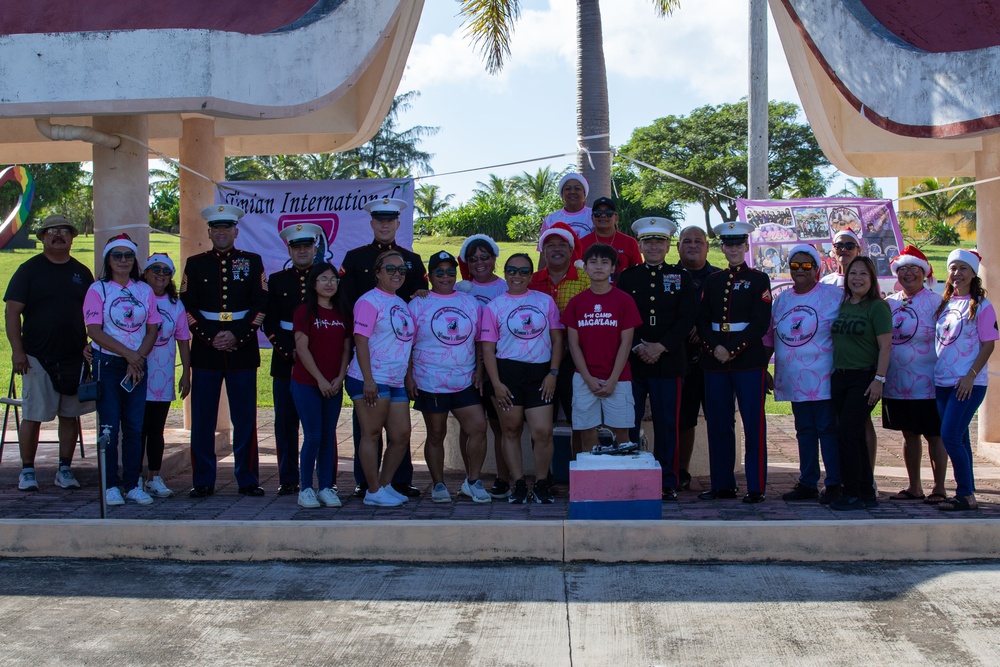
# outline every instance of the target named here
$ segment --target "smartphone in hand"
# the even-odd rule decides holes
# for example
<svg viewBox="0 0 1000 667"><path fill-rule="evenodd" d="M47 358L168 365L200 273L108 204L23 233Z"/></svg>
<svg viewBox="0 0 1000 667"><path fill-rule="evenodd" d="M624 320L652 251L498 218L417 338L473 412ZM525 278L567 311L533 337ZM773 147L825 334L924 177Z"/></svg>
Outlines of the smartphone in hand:
<svg viewBox="0 0 1000 667"><path fill-rule="evenodd" d="M131 376L127 374L119 385L129 393L132 393L136 386Z"/></svg>

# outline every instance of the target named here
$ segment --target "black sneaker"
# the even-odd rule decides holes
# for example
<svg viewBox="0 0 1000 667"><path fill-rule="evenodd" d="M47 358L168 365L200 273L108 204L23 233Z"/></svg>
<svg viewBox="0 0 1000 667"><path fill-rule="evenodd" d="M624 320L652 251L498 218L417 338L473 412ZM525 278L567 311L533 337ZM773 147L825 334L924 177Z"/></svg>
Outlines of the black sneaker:
<svg viewBox="0 0 1000 667"><path fill-rule="evenodd" d="M673 489L668 487L662 489L662 501L677 501L678 499L677 492Z"/></svg>
<svg viewBox="0 0 1000 667"><path fill-rule="evenodd" d="M856 511L866 509L866 502L857 496L851 497L843 497L844 496L835 500L830 503L830 508L839 511Z"/></svg>
<svg viewBox="0 0 1000 667"><path fill-rule="evenodd" d="M368 484L358 484L355 488L353 495L357 498L364 498L368 490Z"/></svg>
<svg viewBox="0 0 1000 667"><path fill-rule="evenodd" d="M819 495L819 503L822 505L829 505L834 501L840 499L842 495L842 485L833 485L825 487L823 492Z"/></svg>
<svg viewBox="0 0 1000 667"><path fill-rule="evenodd" d="M818 489L809 487L799 483L792 490L782 495L782 500L787 501L798 501L815 500L819 498L819 493Z"/></svg>
<svg viewBox="0 0 1000 667"><path fill-rule="evenodd" d="M679 477L679 481L677 489L679 491L686 491L690 490L690 487L692 478L689 472L684 469L680 469L678 477Z"/></svg>
<svg viewBox="0 0 1000 667"><path fill-rule="evenodd" d="M525 481L523 478L516 481L514 488L511 494L508 498L508 502L511 504L526 504L528 497L528 489Z"/></svg>
<svg viewBox="0 0 1000 667"><path fill-rule="evenodd" d="M488 492L491 497L495 499L501 499L508 498L511 494L511 488L509 483L503 479L497 478Z"/></svg>
<svg viewBox="0 0 1000 667"><path fill-rule="evenodd" d="M538 480L534 485L532 491L532 496L535 503L544 504L553 504L554 500L554 497L551 491L551 488L547 480Z"/></svg>

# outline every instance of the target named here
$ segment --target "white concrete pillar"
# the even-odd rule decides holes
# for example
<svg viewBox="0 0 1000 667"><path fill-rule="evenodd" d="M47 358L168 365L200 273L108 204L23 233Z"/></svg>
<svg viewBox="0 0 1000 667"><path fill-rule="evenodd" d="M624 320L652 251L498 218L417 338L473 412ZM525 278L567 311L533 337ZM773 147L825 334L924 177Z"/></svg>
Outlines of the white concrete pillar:
<svg viewBox="0 0 1000 667"><path fill-rule="evenodd" d="M205 221L199 212L214 202L215 192L214 183L181 168L179 175L180 207L180 260L178 267L181 276L187 257L211 249ZM224 181L225 176L224 141L215 136L214 119L201 116L184 116L183 121L183 131L179 147L179 161L185 166L218 182ZM220 401L219 418L217 428L221 435L216 440L228 440L230 425L228 413L228 401L223 390ZM184 402L184 427L190 429L190 397Z"/></svg>
<svg viewBox="0 0 1000 667"><path fill-rule="evenodd" d="M149 255L149 215L148 152L146 148L129 140L124 140L115 150L93 145L93 189L95 240L94 273L98 278L103 270L103 250L108 239L122 233L127 233L138 246L140 263ZM147 117L143 115L129 116L99 116L94 118L94 129L110 134L125 134L144 142L148 140Z"/></svg>
<svg viewBox="0 0 1000 667"><path fill-rule="evenodd" d="M977 229L978 247L983 257L979 275L983 278L984 285L990 292L989 296L996 304L1000 291L1000 269L998 269L997 285L993 286L991 281L992 263L1000 260L1000 181L976 185L977 203ZM979 410L979 447L993 449L1000 455L1000 394L996 377L990 376L990 386L985 399ZM1000 176L1000 134L987 134L982 137L983 150L976 154L976 179L982 179ZM1000 371L1000 354L994 352L989 363L991 372Z"/></svg>

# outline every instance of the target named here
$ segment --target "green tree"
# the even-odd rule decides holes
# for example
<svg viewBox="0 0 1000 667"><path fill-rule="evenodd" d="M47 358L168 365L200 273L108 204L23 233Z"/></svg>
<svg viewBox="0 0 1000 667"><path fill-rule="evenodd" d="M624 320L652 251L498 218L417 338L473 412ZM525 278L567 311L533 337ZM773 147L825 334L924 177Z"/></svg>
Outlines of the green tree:
<svg viewBox="0 0 1000 667"><path fill-rule="evenodd" d="M619 149L620 154L648 163L714 190L709 192L652 170L632 165L628 167L639 179L625 188L631 196L637 196L646 207L667 206L675 202L700 203L705 213L705 221L710 231L709 216L713 209L727 222L738 217L736 199L747 195L747 173L748 125L746 98L737 103L698 107L687 116L669 116L655 120L651 125L634 130L629 142ZM772 101L769 105L769 181L772 191L783 192L788 188L825 182L821 170L829 165L808 125L797 122L800 109L793 103Z"/></svg>
<svg viewBox="0 0 1000 667"><path fill-rule="evenodd" d="M28 225L49 215L57 212L66 215L85 228L88 221L91 229L93 220L92 205L92 190L89 180L90 174L83 169L81 163L35 163L21 165L30 173L34 181L34 194L28 220ZM21 195L21 188L15 183L9 182L0 187L0 208L3 218L16 206ZM1 171L11 165L1 165ZM86 212L85 218L81 218L80 214ZM72 210L74 217L70 216Z"/></svg>
<svg viewBox="0 0 1000 667"><path fill-rule="evenodd" d="M517 199L519 194L517 185L515 181L503 178L493 174L489 174L486 181L477 181L477 186L473 191L473 195L474 199L488 199L492 198L507 199Z"/></svg>
<svg viewBox="0 0 1000 667"><path fill-rule="evenodd" d="M419 91L410 91L396 96L391 104L386 117L377 133L366 143L360 147L344 152L356 161L360 169L373 173L377 172L383 164L391 169L404 168L405 174L432 173L430 162L432 155L418 148L424 137L435 135L441 128L428 126L416 126L403 130L398 129L400 113L410 109L414 99L420 95Z"/></svg>
<svg viewBox="0 0 1000 667"><path fill-rule="evenodd" d="M441 196L440 185L422 184L414 192L414 205L418 215L415 221L415 230L419 235L433 232L433 221L440 214L449 208L450 200L455 196L451 194Z"/></svg>
<svg viewBox="0 0 1000 667"><path fill-rule="evenodd" d="M876 182L875 178L867 177L858 182L851 179L847 179L845 186L841 191L837 193L837 196L876 199L884 198L883 192Z"/></svg>
<svg viewBox="0 0 1000 667"><path fill-rule="evenodd" d="M552 171L551 167L547 166L539 169L534 175L526 171L511 179L517 192L533 205L537 205L554 195L558 198L557 186L561 177L560 173Z"/></svg>
<svg viewBox="0 0 1000 667"><path fill-rule="evenodd" d="M598 196L611 192L611 161L609 135L610 129L608 91L601 16L599 0L577 0L577 137L597 137L581 141L590 150L594 165L582 154L578 159L578 170L590 181L590 191ZM486 62L487 71L493 74L500 72L510 52L510 40L515 24L520 16L520 0L459 0L463 25L467 34ZM668 15L680 5L679 0L653 0L654 9L660 17Z"/></svg>
<svg viewBox="0 0 1000 667"><path fill-rule="evenodd" d="M977 219L976 212L976 192L974 186L963 187L943 192L932 192L940 189L953 187L972 182L974 179L969 177L951 178L946 186L936 178L928 178L906 191L904 195L921 195L912 200L918 208L913 211L900 211L900 217L914 221L914 229L924 236L924 242L936 245L955 245L959 240L958 226L964 224L968 230L975 231Z"/></svg>

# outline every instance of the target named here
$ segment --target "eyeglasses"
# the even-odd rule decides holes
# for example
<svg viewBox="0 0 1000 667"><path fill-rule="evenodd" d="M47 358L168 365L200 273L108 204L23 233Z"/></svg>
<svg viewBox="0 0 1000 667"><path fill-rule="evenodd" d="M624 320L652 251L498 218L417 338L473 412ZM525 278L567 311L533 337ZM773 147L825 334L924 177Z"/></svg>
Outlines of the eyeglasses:
<svg viewBox="0 0 1000 667"><path fill-rule="evenodd" d="M135 252L110 252L109 257L114 261L130 261L135 259Z"/></svg>
<svg viewBox="0 0 1000 667"><path fill-rule="evenodd" d="M473 256L468 258L467 260L469 263L480 262L484 262L488 261L493 258L493 255L483 254L481 255Z"/></svg>
<svg viewBox="0 0 1000 667"><path fill-rule="evenodd" d="M850 242L844 243L837 243L833 244L835 249L842 250L853 250L858 247L856 243Z"/></svg>
<svg viewBox="0 0 1000 667"><path fill-rule="evenodd" d="M601 209L592 211L592 217L597 218L601 217L610 218L617 214L615 211L607 209Z"/></svg>
<svg viewBox="0 0 1000 667"><path fill-rule="evenodd" d="M45 233L52 236L63 235L63 236L72 234L72 230L67 227L50 227L45 230Z"/></svg>
<svg viewBox="0 0 1000 667"><path fill-rule="evenodd" d="M789 262L789 266L791 270L810 270L814 269L816 265L811 262Z"/></svg>
<svg viewBox="0 0 1000 667"><path fill-rule="evenodd" d="M387 264L382 267L387 274L391 276L397 273L401 275L405 275L407 273L408 269L406 265L393 265Z"/></svg>
<svg viewBox="0 0 1000 667"><path fill-rule="evenodd" d="M434 276L440 278L447 276L450 277L455 277L457 274L457 270L453 268L448 269L436 269L434 272Z"/></svg>
<svg viewBox="0 0 1000 667"><path fill-rule="evenodd" d="M163 275L167 277L171 277L174 273L173 270L168 267L159 265L154 265L147 269L156 275Z"/></svg>
<svg viewBox="0 0 1000 667"><path fill-rule="evenodd" d="M905 265L896 267L897 274L900 273L914 271L912 272L922 271L921 267L914 265Z"/></svg>
<svg viewBox="0 0 1000 667"><path fill-rule="evenodd" d="M520 275L526 277L532 275L532 269L529 267L520 267L506 266L504 270L505 274L509 276L513 276Z"/></svg>
<svg viewBox="0 0 1000 667"><path fill-rule="evenodd" d="M331 284L335 285L339 283L340 279L334 276L335 277L320 277L316 279L317 284L326 285L331 285Z"/></svg>

